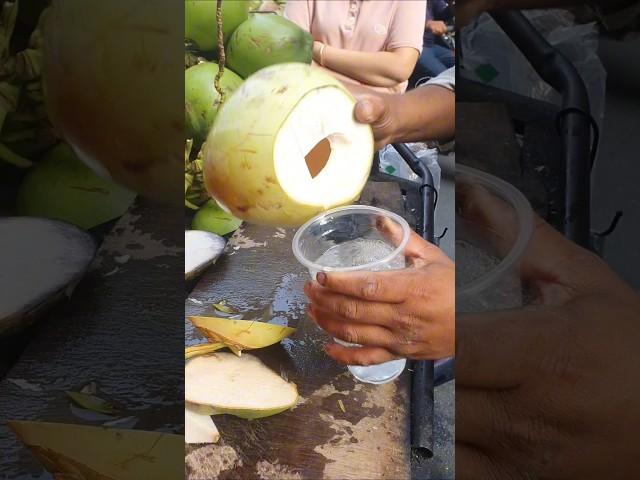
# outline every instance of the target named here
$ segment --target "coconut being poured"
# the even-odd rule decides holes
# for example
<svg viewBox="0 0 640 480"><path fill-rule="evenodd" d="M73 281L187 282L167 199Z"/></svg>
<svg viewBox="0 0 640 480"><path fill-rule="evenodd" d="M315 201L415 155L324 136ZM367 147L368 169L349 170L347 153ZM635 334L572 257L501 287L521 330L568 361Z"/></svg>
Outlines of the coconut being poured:
<svg viewBox="0 0 640 480"><path fill-rule="evenodd" d="M275 226L298 226L322 211L356 201L369 177L373 156L373 136L370 126L357 123L353 117L355 99L339 82L327 74L301 63L275 65L261 70L250 77L222 105L205 144L204 179L207 190L221 206L237 217L249 222Z"/></svg>

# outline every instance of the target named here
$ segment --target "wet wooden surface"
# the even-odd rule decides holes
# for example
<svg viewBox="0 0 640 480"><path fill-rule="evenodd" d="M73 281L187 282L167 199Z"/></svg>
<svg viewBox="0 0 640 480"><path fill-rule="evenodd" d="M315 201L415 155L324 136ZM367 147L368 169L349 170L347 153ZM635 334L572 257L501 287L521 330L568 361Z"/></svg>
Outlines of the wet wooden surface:
<svg viewBox="0 0 640 480"><path fill-rule="evenodd" d="M111 403L121 411L121 416L132 416L135 423L120 428L173 431L180 428L183 421L183 374L181 362L183 351L183 321L184 277L182 209L172 210L144 205L136 205L117 222L102 244L88 274L76 288L69 302L65 302L39 320L34 336L18 361L0 382L0 479L48 479L39 463L5 426L5 420L13 419L101 425L105 420L89 419L79 415L70 405L65 390L77 391L90 382L97 384L100 397ZM182 461L183 453L177 452L176 462Z"/></svg>
<svg viewBox="0 0 640 480"><path fill-rule="evenodd" d="M252 352L274 370L284 374L297 385L302 400L295 409L269 418L249 421L225 415L213 417L221 435L221 441L217 445L187 446L185 461L188 480L231 479L386 479L401 480L410 478L408 422L408 376L406 372L395 382L380 386L357 383L346 369L333 362L322 350L322 345L330 340L304 313L306 302L302 288L309 277L307 270L297 263L291 251L291 243L294 231L246 225L235 233L227 248L227 252L199 281L185 302L186 315L213 315L214 311L211 305L222 300L241 311L254 310L258 316L271 309L270 321L297 327L296 333L278 345ZM403 200L396 184L368 184L360 203L376 205L403 214ZM204 341L186 320L186 344Z"/></svg>

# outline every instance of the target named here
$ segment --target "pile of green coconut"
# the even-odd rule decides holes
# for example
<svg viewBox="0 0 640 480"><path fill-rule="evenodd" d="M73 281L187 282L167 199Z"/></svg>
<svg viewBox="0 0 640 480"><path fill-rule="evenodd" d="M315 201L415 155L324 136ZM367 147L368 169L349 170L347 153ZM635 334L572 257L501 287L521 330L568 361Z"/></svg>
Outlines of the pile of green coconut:
<svg viewBox="0 0 640 480"><path fill-rule="evenodd" d="M216 0L202 1L186 1L185 6L185 207L195 211L191 225L191 229L210 232L222 236L232 233L242 224L241 220L219 206L206 190L203 177L205 148L207 139L223 101L241 86L246 79L259 70L275 64L295 62L311 64L313 39L311 35L283 16L285 0L275 1L236 1L222 0L219 20ZM219 43L218 19L222 25L223 49Z"/></svg>
<svg viewBox="0 0 640 480"><path fill-rule="evenodd" d="M48 12L48 0L31 1L0 1L0 175L3 187L13 194L11 201L4 204L0 213L61 220L85 230L90 229L122 215L134 199L134 194L108 180L100 177L79 160L71 148L57 137L51 125L45 104L41 77L43 60L43 35L42 28Z"/></svg>

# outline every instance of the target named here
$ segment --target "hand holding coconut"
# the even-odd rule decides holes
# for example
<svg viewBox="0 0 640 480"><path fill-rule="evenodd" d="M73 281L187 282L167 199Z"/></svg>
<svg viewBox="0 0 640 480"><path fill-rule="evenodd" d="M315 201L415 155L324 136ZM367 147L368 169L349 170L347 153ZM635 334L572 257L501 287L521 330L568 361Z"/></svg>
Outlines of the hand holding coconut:
<svg viewBox="0 0 640 480"><path fill-rule="evenodd" d="M450 140L455 134L455 92L437 85L426 85L406 93L393 95L375 92L363 87L348 85L347 87L356 97L358 101L354 110L355 119L359 122L371 125L374 135L376 149L380 149L388 144L396 142L409 142L431 140Z"/></svg>
<svg viewBox="0 0 640 480"><path fill-rule="evenodd" d="M413 233L406 247L405 256L413 267L406 269L375 272L362 271L350 272L329 272L317 274L317 282L309 282L305 287L305 292L311 302L307 313L315 322L332 336L349 343L358 344L363 347L350 348L337 344L330 344L325 347L326 353L340 363L347 365L373 365L404 357L416 359L438 359L453 355L455 331L455 309L454 264L440 249Z"/></svg>

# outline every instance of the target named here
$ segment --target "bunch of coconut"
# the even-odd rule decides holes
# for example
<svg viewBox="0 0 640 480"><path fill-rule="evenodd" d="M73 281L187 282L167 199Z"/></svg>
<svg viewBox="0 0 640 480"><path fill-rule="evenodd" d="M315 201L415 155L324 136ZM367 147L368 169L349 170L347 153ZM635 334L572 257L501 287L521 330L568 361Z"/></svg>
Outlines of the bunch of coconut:
<svg viewBox="0 0 640 480"><path fill-rule="evenodd" d="M264 1L222 1L220 13L216 0L206 1L186 1L185 6L185 118L186 140L190 153L185 156L185 206L198 211L191 222L193 230L203 230L224 236L234 231L241 223L240 216L234 215L211 198L205 187L203 179L203 157L204 145L222 104L245 80L260 69L276 64L295 62L311 64L313 37L293 23L281 16L284 2ZM218 31L219 20L222 26L222 36ZM224 44L218 44L221 37Z"/></svg>
<svg viewBox="0 0 640 480"><path fill-rule="evenodd" d="M65 221L83 229L89 229L121 215L132 202L134 195L110 181L98 176L80 161L70 147L55 136L46 107L42 79L45 40L43 34L50 12L45 6L46 2L24 2L11 1L2 3L0 15L0 100L0 159L6 172L8 183L20 185L17 192L15 213L22 216L39 217Z"/></svg>
<svg viewBox="0 0 640 480"><path fill-rule="evenodd" d="M42 56L43 90L50 122L80 160L97 172L132 191L157 200L185 204L185 196L198 209L212 196L222 210L241 220L286 226L299 223L313 213L355 199L363 185L364 172L371 164L373 144L369 127L354 124L352 110L355 100L337 81L310 68L313 38L287 19L260 6L261 11L251 11L256 1L222 0L219 20L216 0L188 0L183 3L166 0L114 0L96 5L82 0L53 1L43 26ZM181 190L174 174L187 171L189 179ZM176 92L185 88L184 116ZM175 70L182 54L186 68L183 76ZM175 19L185 14L185 26L176 24ZM185 141L193 142L185 161ZM226 124L238 129L230 133L224 129ZM218 44L218 19L222 41ZM188 53L180 41L187 40ZM211 176L219 172L220 180Z"/></svg>

